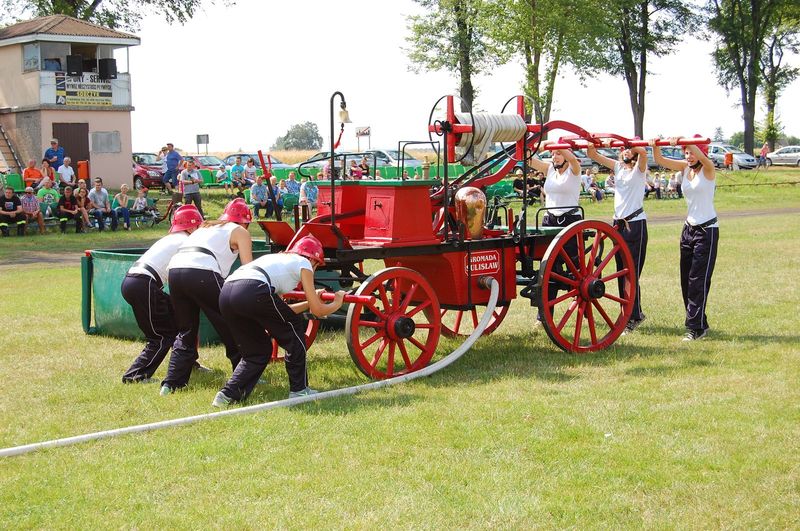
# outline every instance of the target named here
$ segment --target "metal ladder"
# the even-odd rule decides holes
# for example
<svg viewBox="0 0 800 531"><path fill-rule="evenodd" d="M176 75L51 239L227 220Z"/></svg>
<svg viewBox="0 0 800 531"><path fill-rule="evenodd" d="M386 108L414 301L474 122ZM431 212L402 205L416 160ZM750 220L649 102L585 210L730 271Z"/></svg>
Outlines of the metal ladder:
<svg viewBox="0 0 800 531"><path fill-rule="evenodd" d="M17 173L21 175L23 170L21 162L4 128L0 124L0 136L2 137L2 141L0 141L0 172L8 173L13 172Z"/></svg>

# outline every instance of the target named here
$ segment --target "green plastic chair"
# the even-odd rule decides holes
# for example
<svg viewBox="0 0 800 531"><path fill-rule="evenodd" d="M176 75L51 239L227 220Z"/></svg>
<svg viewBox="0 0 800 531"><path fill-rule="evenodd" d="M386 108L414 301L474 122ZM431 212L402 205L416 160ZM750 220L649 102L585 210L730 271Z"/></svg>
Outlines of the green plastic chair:
<svg viewBox="0 0 800 531"><path fill-rule="evenodd" d="M15 193L19 193L24 192L25 188L25 184L23 179L21 175L17 174L6 174L3 186L12 186Z"/></svg>
<svg viewBox="0 0 800 531"><path fill-rule="evenodd" d="M299 201L299 195L297 194L287 193L282 195L283 201L283 207L285 211L292 211L295 205L297 205Z"/></svg>

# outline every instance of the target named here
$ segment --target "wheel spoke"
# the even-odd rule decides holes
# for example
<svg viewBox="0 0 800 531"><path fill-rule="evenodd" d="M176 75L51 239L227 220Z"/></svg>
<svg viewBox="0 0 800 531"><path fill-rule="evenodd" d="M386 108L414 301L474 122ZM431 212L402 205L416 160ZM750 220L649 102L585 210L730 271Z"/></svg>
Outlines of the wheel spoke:
<svg viewBox="0 0 800 531"><path fill-rule="evenodd" d="M394 362L395 346L396 344L393 340L389 345L389 351L387 361L387 374L390 378L394 373Z"/></svg>
<svg viewBox="0 0 800 531"><path fill-rule="evenodd" d="M562 259L567 265L570 270L576 278L582 278L582 274L576 269L571 257L569 257L563 247L559 249L559 255Z"/></svg>
<svg viewBox="0 0 800 531"><path fill-rule="evenodd" d="M620 304L625 304L626 302L625 300L619 297L612 295L608 293L605 293L602 297L607 298Z"/></svg>
<svg viewBox="0 0 800 531"><path fill-rule="evenodd" d="M410 342L416 346L420 351L425 352L426 349L425 346L412 336L407 338L409 342Z"/></svg>
<svg viewBox="0 0 800 531"><path fill-rule="evenodd" d="M430 300L426 300L417 306L412 310L406 314L406 317L410 318L414 316L421 311L428 307L432 305L432 303Z"/></svg>
<svg viewBox="0 0 800 531"><path fill-rule="evenodd" d="M360 327L367 327L374 328L378 329L383 327L384 326L384 322L380 322L370 321L359 320L356 324Z"/></svg>
<svg viewBox="0 0 800 531"><path fill-rule="evenodd" d="M579 230L575 235L577 246L578 254L578 258L580 266L580 270L583 275L585 275L587 271L586 265L585 254L584 240L583 236L584 230Z"/></svg>
<svg viewBox="0 0 800 531"><path fill-rule="evenodd" d="M624 269L618 271L600 279L604 283L614 279L628 274L629 270L628 268L624 268Z"/></svg>
<svg viewBox="0 0 800 531"><path fill-rule="evenodd" d="M459 310L458 310L456 314L456 319L453 331L457 334L459 333L461 322L463 315L463 311Z"/></svg>
<svg viewBox="0 0 800 531"><path fill-rule="evenodd" d="M572 314L577 307L576 301L573 301L556 327L557 332L560 334L562 329L566 324Z"/></svg>
<svg viewBox="0 0 800 531"><path fill-rule="evenodd" d="M578 295L578 289L574 289L569 291L563 295L547 302L548 307L552 307L559 303L564 301L570 298Z"/></svg>
<svg viewBox="0 0 800 531"><path fill-rule="evenodd" d="M555 271L551 271L550 276L552 279L568 285L574 287L578 287L578 282L574 280L554 272Z"/></svg>
<svg viewBox="0 0 800 531"><path fill-rule="evenodd" d="M435 326L431 323L415 323L415 328L418 329L433 329L434 327Z"/></svg>
<svg viewBox="0 0 800 531"><path fill-rule="evenodd" d="M384 338L380 346L376 352L370 365L374 370L383 353L389 343L389 339L384 337Z"/></svg>
<svg viewBox="0 0 800 531"><path fill-rule="evenodd" d="M592 273L594 264L600 244L605 237L604 233L598 230L595 233L595 238L593 243L587 270L588 273Z"/></svg>
<svg viewBox="0 0 800 531"><path fill-rule="evenodd" d="M617 244L610 250L608 254L598 266L595 272L599 275L605 267L613 257L620 249L620 245Z"/></svg>
<svg viewBox="0 0 800 531"><path fill-rule="evenodd" d="M578 306L578 311L577 315L575 332L573 338L573 346L577 348L580 346L580 339L584 313L586 305L586 301L582 301Z"/></svg>
<svg viewBox="0 0 800 531"><path fill-rule="evenodd" d="M592 300L592 303L601 315L609 327L613 329L614 328L614 324L603 307L599 303L597 300Z"/></svg>
<svg viewBox="0 0 800 531"><path fill-rule="evenodd" d="M380 318L380 320L384 321L388 318L387 314L379 309L375 304L371 303L366 303L368 304L364 307L373 313Z"/></svg>
<svg viewBox="0 0 800 531"><path fill-rule="evenodd" d="M414 283L410 288L404 299L400 305L399 310L404 313L412 299L415 292L417 290L418 284Z"/></svg>
<svg viewBox="0 0 800 531"><path fill-rule="evenodd" d="M477 328L479 320L478 317L476 307L471 310L472 319L473 323L473 328Z"/></svg>
<svg viewBox="0 0 800 531"><path fill-rule="evenodd" d="M387 293L386 288L383 284L378 284L379 298L383 302L384 308L387 312L391 309L391 305L389 301Z"/></svg>
<svg viewBox="0 0 800 531"><path fill-rule="evenodd" d="M412 365L404 342L402 339L398 343L398 347L406 367L406 369L410 369Z"/></svg>
<svg viewBox="0 0 800 531"><path fill-rule="evenodd" d="M363 343L360 344L361 349L364 349L379 339L384 337L385 333L382 329L375 334Z"/></svg>
<svg viewBox="0 0 800 531"><path fill-rule="evenodd" d="M596 327L592 310L592 304L587 304L586 308L585 313L587 320L587 325L589 329L591 342L593 345L597 344L597 340Z"/></svg>

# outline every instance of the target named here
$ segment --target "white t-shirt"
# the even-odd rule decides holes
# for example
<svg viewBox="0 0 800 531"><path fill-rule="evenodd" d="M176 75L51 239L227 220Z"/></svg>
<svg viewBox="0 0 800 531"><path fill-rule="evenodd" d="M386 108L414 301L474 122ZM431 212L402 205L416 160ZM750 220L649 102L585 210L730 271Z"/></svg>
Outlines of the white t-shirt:
<svg viewBox="0 0 800 531"><path fill-rule="evenodd" d="M698 225L704 223L717 216L714 206L714 200L716 181L707 179L702 168L690 181L688 177L690 169L687 167L684 171L682 182L682 191L688 206L687 222L692 225ZM719 227L716 222L709 227Z"/></svg>
<svg viewBox="0 0 800 531"><path fill-rule="evenodd" d="M74 184L74 177L75 173L72 166L67 166L63 165L58 168L57 172L60 176L61 182L65 184L70 186Z"/></svg>
<svg viewBox="0 0 800 531"><path fill-rule="evenodd" d="M266 282L266 278L257 270L249 265L259 267L268 273L270 278L270 284L278 295L282 295L297 288L301 280L301 272L303 268L313 272L313 267L308 259L295 253L287 253L283 252L261 256L252 262L237 269L227 278L226 282L245 279Z"/></svg>
<svg viewBox="0 0 800 531"><path fill-rule="evenodd" d="M553 214L559 216L579 205L581 182L580 177L574 174L568 163L563 173L560 173L551 165L547 175L544 187L546 195L546 202L545 207L555 209L548 211Z"/></svg>
<svg viewBox="0 0 800 531"><path fill-rule="evenodd" d="M245 178L248 179L255 181L256 180L258 168L256 168L254 164L252 167L245 165L244 170Z"/></svg>
<svg viewBox="0 0 800 531"><path fill-rule="evenodd" d="M225 224L199 228L190 235L180 247L202 247L212 252L214 256L199 251L185 252L177 252L169 262L168 269L189 268L214 271L223 277L227 276L233 263L238 256L238 251L231 250L230 245L231 233L240 225L230 222Z"/></svg>
<svg viewBox="0 0 800 531"><path fill-rule="evenodd" d="M145 263L156 270L163 284L167 284L168 278L167 266L172 258L176 253L178 249L188 238L189 234L184 231L171 233L155 242L137 261ZM146 269L135 265L129 269L128 273L143 274L152 277L153 275Z"/></svg>
<svg viewBox="0 0 800 531"><path fill-rule="evenodd" d="M645 175L636 164L631 168L626 168L623 163L617 162L614 169L615 173L614 219L623 219L643 206L645 187ZM629 221L637 221L646 219L646 214L643 212Z"/></svg>

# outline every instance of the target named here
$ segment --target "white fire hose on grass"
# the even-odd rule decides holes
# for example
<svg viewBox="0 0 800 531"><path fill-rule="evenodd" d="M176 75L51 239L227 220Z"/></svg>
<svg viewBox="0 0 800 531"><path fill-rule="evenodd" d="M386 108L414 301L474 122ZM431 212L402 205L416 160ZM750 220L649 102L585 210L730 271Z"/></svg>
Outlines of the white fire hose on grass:
<svg viewBox="0 0 800 531"><path fill-rule="evenodd" d="M484 276L491 289L490 297L485 311L473 333L454 351L439 361L418 371L388 379L345 388L321 392L317 394L281 400L255 405L229 409L222 411L109 430L2 449L0 449L0 457L8 457L45 449L71 445L96 440L131 434L184 425L236 415L240 415L280 408L368 391L406 382L431 375L448 366L465 354L483 333L493 315L499 293L499 286L496 280Z"/></svg>

